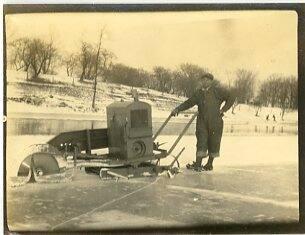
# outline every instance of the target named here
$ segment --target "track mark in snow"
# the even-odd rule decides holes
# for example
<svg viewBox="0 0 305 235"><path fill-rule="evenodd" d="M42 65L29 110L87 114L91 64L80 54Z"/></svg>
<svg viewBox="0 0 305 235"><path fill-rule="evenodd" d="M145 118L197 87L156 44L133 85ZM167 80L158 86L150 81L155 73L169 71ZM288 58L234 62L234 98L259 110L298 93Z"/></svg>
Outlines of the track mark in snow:
<svg viewBox="0 0 305 235"><path fill-rule="evenodd" d="M67 223L77 219L82 216L87 215L96 211L111 204L121 200L130 196L140 191L141 191L146 188L149 187L157 182L160 178L159 176L156 180L147 185L144 186L136 190L122 196L118 198L116 198L110 201L105 203L100 206L93 209L85 213L79 215L68 220L58 224L54 226L53 226L51 230L53 230Z"/></svg>
<svg viewBox="0 0 305 235"><path fill-rule="evenodd" d="M187 192L198 193L204 196L213 196L213 197L217 196L224 197L228 199L239 200L247 202L256 203L263 203L270 204L275 206L279 206L287 208L298 209L298 201L279 201L271 199L267 199L263 198L244 195L235 193L231 193L218 191L204 189L200 189L188 187L169 185L168 184L167 188L175 190L178 190Z"/></svg>

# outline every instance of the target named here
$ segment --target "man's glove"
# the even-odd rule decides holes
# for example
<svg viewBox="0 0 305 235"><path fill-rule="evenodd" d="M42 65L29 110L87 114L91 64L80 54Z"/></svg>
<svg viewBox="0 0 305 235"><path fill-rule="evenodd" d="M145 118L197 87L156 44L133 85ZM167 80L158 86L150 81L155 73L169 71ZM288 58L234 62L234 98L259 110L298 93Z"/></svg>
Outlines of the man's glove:
<svg viewBox="0 0 305 235"><path fill-rule="evenodd" d="M178 116L179 112L180 111L176 108L171 112L171 116Z"/></svg>

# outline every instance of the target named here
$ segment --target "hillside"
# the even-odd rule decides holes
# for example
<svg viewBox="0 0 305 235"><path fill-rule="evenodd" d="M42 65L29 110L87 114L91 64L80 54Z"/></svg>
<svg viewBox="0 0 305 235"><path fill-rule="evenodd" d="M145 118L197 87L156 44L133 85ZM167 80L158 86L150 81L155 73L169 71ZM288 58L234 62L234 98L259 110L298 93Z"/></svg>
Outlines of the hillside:
<svg viewBox="0 0 305 235"><path fill-rule="evenodd" d="M93 91L91 82L79 83L77 78L73 78L60 75L46 75L42 77L46 83L36 83L24 80L26 76L24 72L9 71L7 73L7 109L8 117L24 113L39 117L46 116L50 117L52 113L55 117L66 118L98 119L106 114L106 106L115 101L122 101L132 100L131 93L131 87L123 85L99 82L97 87L96 110L91 109ZM259 117L255 117L255 108L247 105L239 105L235 110L234 116L229 110L224 117L226 121L235 123L266 122L265 117L269 114L271 121L273 113L276 117L277 123L297 123L297 111L285 113L284 121L280 121L280 108L275 108L263 107ZM164 94L155 90L143 88L137 88L139 95L139 99L152 105L153 113L153 118L166 118L171 110L186 99L185 97L180 97L170 94ZM179 115L177 121L189 118L189 114Z"/></svg>

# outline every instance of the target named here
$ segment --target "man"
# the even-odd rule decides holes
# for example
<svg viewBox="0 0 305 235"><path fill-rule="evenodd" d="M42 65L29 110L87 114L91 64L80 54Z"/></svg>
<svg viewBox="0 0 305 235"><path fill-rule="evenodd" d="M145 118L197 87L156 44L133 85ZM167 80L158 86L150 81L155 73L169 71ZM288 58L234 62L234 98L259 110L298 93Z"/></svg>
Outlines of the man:
<svg viewBox="0 0 305 235"><path fill-rule="evenodd" d="M219 156L219 152L223 129L223 122L222 118L225 112L229 110L235 101L235 96L227 89L214 80L213 74L207 73L201 77L199 84L199 89L187 100L172 111L171 115L175 116L179 114L179 112L186 110L196 105L198 106L198 113L196 125L196 134L197 142L196 161L192 164L188 164L187 168L196 170L197 171L209 171L213 170L213 162L214 158ZM202 159L207 157L209 156L208 160L205 166L202 167ZM221 107L222 102L226 102L222 108Z"/></svg>

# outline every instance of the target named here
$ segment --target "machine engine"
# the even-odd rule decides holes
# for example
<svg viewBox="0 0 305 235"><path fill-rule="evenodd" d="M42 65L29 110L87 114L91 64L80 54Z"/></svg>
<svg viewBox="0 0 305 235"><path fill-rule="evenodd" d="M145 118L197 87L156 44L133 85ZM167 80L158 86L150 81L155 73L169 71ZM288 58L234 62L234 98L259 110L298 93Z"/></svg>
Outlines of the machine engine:
<svg viewBox="0 0 305 235"><path fill-rule="evenodd" d="M126 160L130 159L148 157L152 157L153 155L152 123L151 106L145 102L137 101L131 102L117 102L110 104L107 108L107 121L108 131L107 129L109 154L118 158Z"/></svg>

